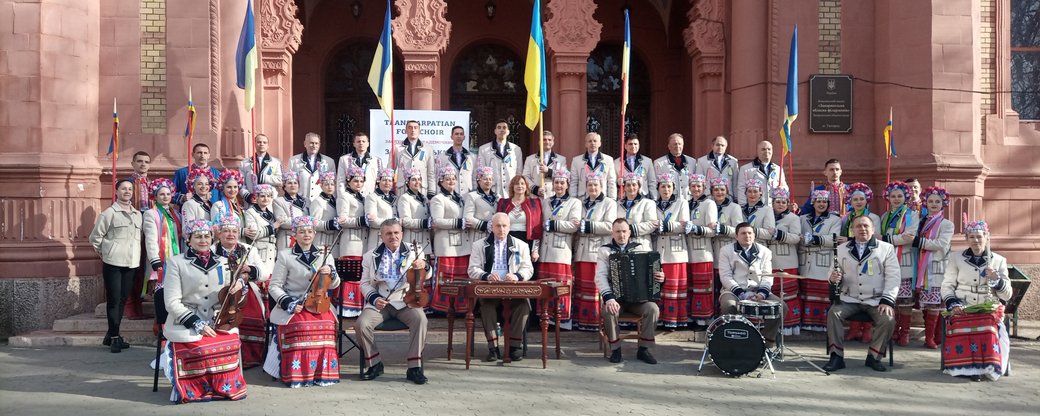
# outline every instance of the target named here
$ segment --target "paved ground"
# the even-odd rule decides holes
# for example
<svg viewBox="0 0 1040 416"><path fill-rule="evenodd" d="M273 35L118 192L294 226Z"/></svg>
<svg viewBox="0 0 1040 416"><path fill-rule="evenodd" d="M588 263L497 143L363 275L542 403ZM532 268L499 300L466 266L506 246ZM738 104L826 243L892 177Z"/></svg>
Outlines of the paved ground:
<svg viewBox="0 0 1040 416"><path fill-rule="evenodd" d="M369 415L421 413L463 415L537 414L542 415L641 414L862 414L866 413L899 414L1036 414L1040 382L1040 342L1031 340L1040 334L1040 322L1024 323L1020 334L1030 340L1012 339L1012 375L995 382L973 382L940 374L938 352L915 347L896 350L896 367L889 373L877 373L862 366L866 346L851 342L847 369L827 377L796 358L778 364L775 380L767 372L761 377L729 378L707 363L703 374L695 373L703 344L686 340L689 332L671 333L654 351L661 363L652 367L634 359L634 344L625 341L626 362L610 365L597 350L597 342L587 333L564 333L564 359L550 360L548 370L541 369L540 360L530 359L508 366L478 362L467 372L456 348L456 359L447 362L445 332L432 333L425 370L432 383L420 387L405 381L403 360L406 343L397 333L376 335L384 341L383 354L389 360L386 374L373 382L358 381L355 358L349 358L342 383L327 388L286 389L256 369L246 371L249 395L244 401L180 405L168 404L169 384L161 379L159 393L151 392L151 372L147 365L155 350L140 345L116 355L100 347L15 348L0 345L0 415L118 415L161 414L339 415L351 413ZM789 346L822 364L825 360L821 341L793 341Z"/></svg>

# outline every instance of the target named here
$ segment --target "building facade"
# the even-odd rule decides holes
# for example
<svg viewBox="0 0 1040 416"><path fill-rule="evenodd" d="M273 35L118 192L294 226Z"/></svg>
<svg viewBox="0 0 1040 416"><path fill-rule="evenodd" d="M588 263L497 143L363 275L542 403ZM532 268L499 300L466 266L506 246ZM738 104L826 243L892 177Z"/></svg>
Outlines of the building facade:
<svg viewBox="0 0 1040 416"><path fill-rule="evenodd" d="M1021 0L796 0L543 0L549 99L544 125L556 133L558 151L569 157L582 153L585 132L600 131L606 152L617 154L621 129L641 136L645 153L654 158L666 152L666 137L675 131L686 136L686 153L696 157L708 153L713 136L728 136L731 153L743 161L754 158L757 141L772 140L779 160L778 132L783 114L790 34L798 25L800 116L794 127L792 190L799 200L807 195L811 181L822 181L823 161L833 157L842 160L846 182L863 181L880 190L886 177L882 132L890 107L895 115L898 158L892 161L892 178L916 177L946 187L953 197L948 215L959 226L962 213L991 222L994 249L1036 276L1040 255L1040 97L1040 41L1037 2ZM224 166L234 166L249 153L248 139L260 131L272 138L272 153L283 160L301 151L304 133L319 132L324 152L335 157L349 149L349 137L368 126L368 109L377 107L365 80L386 6L380 0L254 0L260 57L256 111L243 109L243 92L236 87L235 56L247 0L34 0L0 0L0 243L0 336L48 326L55 319L91 309L103 299L99 260L86 240L96 217L109 203L112 159L107 153L112 122L109 105L117 100L120 120L119 176L130 173L129 158L140 149L152 154L154 175L167 176L188 161L184 131L189 91L199 112L194 141L209 144ZM472 111L470 129L473 146L491 140L494 121L504 117L512 127L511 138L527 152L537 151L538 143L523 125L523 71L533 0L393 0L395 79L398 108ZM846 74L852 76L852 130L842 135L809 132L808 83L810 74ZM620 120L620 59L625 6L631 8L633 53L630 106L625 121ZM1039 317L1037 302L1030 302L1022 311Z"/></svg>

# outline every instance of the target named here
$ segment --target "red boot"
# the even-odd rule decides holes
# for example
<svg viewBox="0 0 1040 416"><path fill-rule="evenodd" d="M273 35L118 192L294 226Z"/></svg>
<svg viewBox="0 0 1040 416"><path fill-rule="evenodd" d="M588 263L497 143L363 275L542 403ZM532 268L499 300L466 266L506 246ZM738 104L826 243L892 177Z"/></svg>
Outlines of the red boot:
<svg viewBox="0 0 1040 416"><path fill-rule="evenodd" d="M847 333L844 338L845 341L849 341L851 340L860 338L862 335L862 330L863 322L852 321L848 323L849 329Z"/></svg>
<svg viewBox="0 0 1040 416"><path fill-rule="evenodd" d="M873 322L862 322L862 335L860 338L860 342L867 344L871 343L872 339Z"/></svg>
<svg viewBox="0 0 1040 416"><path fill-rule="evenodd" d="M924 321L925 325L924 336L924 348L929 349L936 349L938 348L936 336L937 332L936 328L939 326L938 320L939 318L939 311L927 310L924 313Z"/></svg>
<svg viewBox="0 0 1040 416"><path fill-rule="evenodd" d="M911 315L908 313L897 312L897 323L894 335L896 344L900 346L908 346L909 342Z"/></svg>

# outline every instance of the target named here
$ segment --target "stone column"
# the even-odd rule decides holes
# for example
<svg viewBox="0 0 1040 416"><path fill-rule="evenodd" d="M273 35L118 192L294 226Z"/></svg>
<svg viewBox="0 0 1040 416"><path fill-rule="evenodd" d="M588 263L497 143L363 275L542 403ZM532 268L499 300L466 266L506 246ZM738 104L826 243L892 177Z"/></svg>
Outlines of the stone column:
<svg viewBox="0 0 1040 416"><path fill-rule="evenodd" d="M257 116L257 133L267 134L272 141L271 152L285 161L293 154L292 60L294 55L298 49L301 42L303 28L302 24L296 17L298 8L294 0L263 0L260 5L257 20L257 26L260 33L260 65L262 69L262 92L258 101Z"/></svg>
<svg viewBox="0 0 1040 416"><path fill-rule="evenodd" d="M584 151L584 136L586 132L587 106L587 61L591 52L600 39L602 24L592 18L597 6L592 0L552 0L546 5L548 18L544 25L545 41L552 53L548 70L552 75L550 104L549 109L555 135L557 151L562 154L571 157Z"/></svg>
<svg viewBox="0 0 1040 416"><path fill-rule="evenodd" d="M726 132L727 116L724 93L725 39L723 21L725 21L725 7L720 0L690 0L697 4L686 14L691 24L683 32L686 49L692 59L693 77L692 99L694 114L690 121L689 131L693 134L687 141L687 153L695 155L693 143L710 143L711 138Z"/></svg>
<svg viewBox="0 0 1040 416"><path fill-rule="evenodd" d="M446 20L447 3L443 0L396 0L395 4L400 10L402 14L392 21L394 41L403 53L405 77L405 103L395 103L395 108L430 110L440 109L440 91L433 87L440 84L440 57L447 45L451 30L451 22Z"/></svg>
<svg viewBox="0 0 1040 416"><path fill-rule="evenodd" d="M0 0L0 28L0 50L4 51L6 65L0 78L0 184L0 300L0 336L4 337L34 329L48 327L57 319L92 310L103 296L100 274L101 264L87 239L98 214L108 206L109 185L101 185L102 164L111 165L106 154L111 127L112 91L99 98L100 3L51 0L28 2ZM132 147L123 145L119 160L120 166L127 166Z"/></svg>
<svg viewBox="0 0 1040 416"><path fill-rule="evenodd" d="M768 113L773 110L769 107L769 84L770 78L767 59L771 52L767 33L770 27L769 18L770 7L776 7L775 2L771 1L768 6L757 0L733 0L731 4L733 16L739 16L739 20L734 18L729 32L732 37L729 50L733 56L728 59L730 66L729 75L732 92L729 105L732 129L729 145L733 152L752 155L755 144L764 137L776 137L776 134L767 134ZM700 0L698 7L705 7L709 3L723 3L716 0ZM706 141L703 146L711 146ZM718 10L724 6L718 5Z"/></svg>

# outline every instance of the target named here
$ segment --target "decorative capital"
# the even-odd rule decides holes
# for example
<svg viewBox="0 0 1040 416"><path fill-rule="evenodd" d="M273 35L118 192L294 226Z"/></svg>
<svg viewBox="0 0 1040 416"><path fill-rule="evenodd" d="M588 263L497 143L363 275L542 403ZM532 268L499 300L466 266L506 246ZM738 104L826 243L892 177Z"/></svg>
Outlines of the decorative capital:
<svg viewBox="0 0 1040 416"><path fill-rule="evenodd" d="M413 50L443 52L447 45L451 30L451 23L446 18L447 3L443 0L395 0L395 4L401 11L401 15L392 21L394 39L403 51Z"/></svg>
<svg viewBox="0 0 1040 416"><path fill-rule="evenodd" d="M266 78L272 76L287 76L290 72L290 63L287 55L281 52L267 53L262 52L261 55L260 65Z"/></svg>
<svg viewBox="0 0 1040 416"><path fill-rule="evenodd" d="M697 3L687 14L690 24L683 32L684 41L687 51L691 56L702 55L720 55L725 53L725 43L723 22L725 10L721 0L690 0Z"/></svg>
<svg viewBox="0 0 1040 416"><path fill-rule="evenodd" d="M286 50L293 54L297 51L302 39L303 24L296 18L298 7L294 0L267 0L261 2L260 13L261 49L266 50Z"/></svg>
<svg viewBox="0 0 1040 416"><path fill-rule="evenodd" d="M544 24L545 39L549 47L555 52L562 52L581 53L587 56L595 47L600 40L602 25L592 17L597 7L593 0L550 0L547 5L548 18Z"/></svg>

